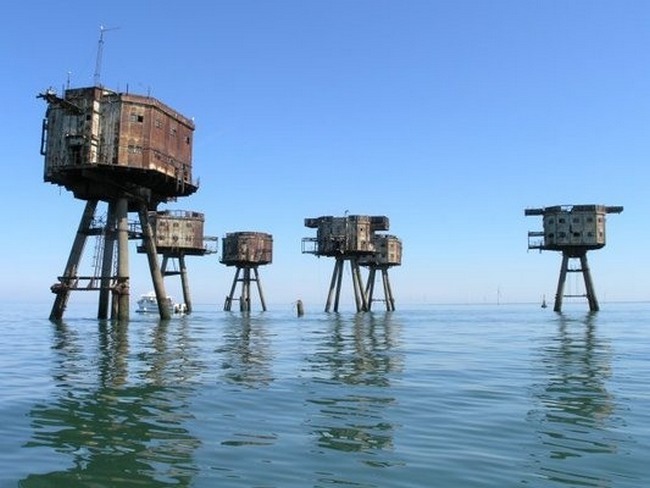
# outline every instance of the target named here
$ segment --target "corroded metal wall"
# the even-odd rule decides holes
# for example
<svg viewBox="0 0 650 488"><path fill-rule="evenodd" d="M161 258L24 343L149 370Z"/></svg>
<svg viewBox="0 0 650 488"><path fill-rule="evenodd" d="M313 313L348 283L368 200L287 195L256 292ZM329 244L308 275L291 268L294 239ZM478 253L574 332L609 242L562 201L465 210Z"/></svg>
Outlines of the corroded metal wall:
<svg viewBox="0 0 650 488"><path fill-rule="evenodd" d="M42 152L45 157L44 176L45 181L64 186L81 198L111 199L115 197L116 187L129 185L154 191L154 200L160 201L170 198L189 195L198 189L192 180L192 140L194 128L193 122L152 97L114 92L100 87L67 89L62 99L50 91L40 95L48 104L43 130Z"/></svg>
<svg viewBox="0 0 650 488"><path fill-rule="evenodd" d="M360 260L360 265L366 265L395 266L401 265L402 257L402 243L400 239L393 235L379 234L375 234L372 239L375 251L373 255L363 256Z"/></svg>
<svg viewBox="0 0 650 488"><path fill-rule="evenodd" d="M236 232L226 234L226 237L222 239L222 255L221 262L229 266L234 265L239 266L268 264L272 262L273 244L273 240L272 235L260 232Z"/></svg>
<svg viewBox="0 0 650 488"><path fill-rule="evenodd" d="M624 207L612 207L601 205L575 205L571 206L555 206L538 209L527 209L525 215L541 215L543 219L543 232L529 232L529 248L548 250L568 250L572 248L581 249L598 249L604 247L606 243L606 213L621 213ZM542 239L531 243L531 237Z"/></svg>
<svg viewBox="0 0 650 488"><path fill-rule="evenodd" d="M325 216L305 219L305 227L318 229L315 240L316 246L312 253L324 256L336 256L352 254L372 254L375 250L373 238L375 230L388 230L388 218L383 216L372 216L353 215L342 217Z"/></svg>
<svg viewBox="0 0 650 488"><path fill-rule="evenodd" d="M204 214L197 212L175 210L177 211L170 211L150 212L149 219L153 232L157 250L160 253L164 253L168 254L175 251L190 255L196 255L205 254L206 250L204 243Z"/></svg>
<svg viewBox="0 0 650 488"><path fill-rule="evenodd" d="M585 246L594 248L603 247L605 244L605 212L596 209L579 211L574 209L570 211L560 210L544 214L543 218L544 238L545 246L551 248L559 246Z"/></svg>

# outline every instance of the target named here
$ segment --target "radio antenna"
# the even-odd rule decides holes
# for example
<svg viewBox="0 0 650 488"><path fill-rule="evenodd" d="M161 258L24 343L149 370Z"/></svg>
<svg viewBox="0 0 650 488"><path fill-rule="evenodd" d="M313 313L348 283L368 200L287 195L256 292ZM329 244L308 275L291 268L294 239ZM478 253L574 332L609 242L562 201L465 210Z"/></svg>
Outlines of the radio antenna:
<svg viewBox="0 0 650 488"><path fill-rule="evenodd" d="M94 77L94 86L100 86L100 78L102 62L103 51L104 39L104 33L110 31L119 29L119 27L107 28L100 24L100 33L97 50L96 64L95 68Z"/></svg>

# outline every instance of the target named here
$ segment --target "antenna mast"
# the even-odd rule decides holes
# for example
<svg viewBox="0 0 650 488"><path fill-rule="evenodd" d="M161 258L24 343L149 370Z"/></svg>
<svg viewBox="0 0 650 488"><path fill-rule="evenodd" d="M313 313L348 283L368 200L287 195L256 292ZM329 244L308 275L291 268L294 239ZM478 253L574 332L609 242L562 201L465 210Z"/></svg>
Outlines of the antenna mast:
<svg viewBox="0 0 650 488"><path fill-rule="evenodd" d="M119 29L119 27L110 28L106 28L102 25L100 25L100 33L97 50L96 65L94 75L94 86L100 86L100 77L102 61L103 50L104 40L104 32Z"/></svg>

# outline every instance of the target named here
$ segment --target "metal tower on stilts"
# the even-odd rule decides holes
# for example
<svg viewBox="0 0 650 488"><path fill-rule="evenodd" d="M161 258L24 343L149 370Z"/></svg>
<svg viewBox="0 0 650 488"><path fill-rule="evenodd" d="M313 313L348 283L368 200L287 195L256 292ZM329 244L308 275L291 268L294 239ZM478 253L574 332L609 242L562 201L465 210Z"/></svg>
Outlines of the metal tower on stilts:
<svg viewBox="0 0 650 488"><path fill-rule="evenodd" d="M389 224L388 218L384 216L371 216L351 215L343 217L326 216L315 218L306 218L304 222L307 228L317 228L317 236L313 238L302 238L302 252L335 258L335 264L329 288L325 311L331 311L338 312L343 278L344 265L346 261L350 263L353 290L357 312L369 311L368 295L364 287L360 269L362 260L374 255L376 250L373 238L376 231L388 230Z"/></svg>
<svg viewBox="0 0 650 488"><path fill-rule="evenodd" d="M226 237L222 239L222 254L221 263L230 266L235 266L236 270L232 285L224 304L224 311L231 311L233 301L239 300L241 312L251 312L251 283L255 282L263 311L267 311L258 270L258 266L272 263L273 243L272 235L259 232L236 232L226 234ZM242 285L239 298L234 298L238 283Z"/></svg>
<svg viewBox="0 0 650 488"><path fill-rule="evenodd" d="M389 278L388 270L392 267L401 265L402 251L402 243L397 237L390 235L376 234L372 237L375 250L374 254L367 256L363 256L360 261L361 265L368 268L368 276L365 291L366 300L368 311L372 310L372 305L374 301L385 301L385 306L387 311L395 311L395 303ZM384 300L374 298L374 291L376 280L376 275L379 270L381 275Z"/></svg>
<svg viewBox="0 0 650 488"><path fill-rule="evenodd" d="M192 148L193 122L152 97L115 92L99 86L85 88L66 89L62 98L50 89L38 96L47 102L47 110L42 129L41 152L45 160L44 181L65 187L86 204L64 272L52 289L56 296L50 317L53 321L62 319L71 291L92 290L99 291L98 319L108 319L109 301L112 319L129 320L129 261L128 240L141 237L147 257L161 318L169 318L170 314L164 305L166 295L161 270L158 265L156 245L148 216L161 202L193 194L199 187L192 179ZM87 237L100 236L101 257L96 256L97 270L91 275L81 275L80 266ZM97 226L96 210L99 202L108 204L107 216L103 226ZM129 212L137 212L141 230L136 231L128 222Z"/></svg>
<svg viewBox="0 0 650 488"><path fill-rule="evenodd" d="M200 256L217 252L205 245L204 241L216 241L217 237L207 237L203 235L204 223L204 215L198 212L177 210L164 210L166 211L149 212L149 223L153 231L153 236L157 252L162 256L161 273L162 277L173 276L180 276L183 298L183 302L179 304L180 312L191 313L193 307L189 287L189 283L185 256ZM147 248L143 245L138 247L138 252L145 253ZM175 261L177 265L173 267Z"/></svg>
<svg viewBox="0 0 650 488"><path fill-rule="evenodd" d="M525 209L525 216L532 216L542 215L543 219L543 231L533 231L528 233L528 249L562 251L562 261L555 299L554 312L561 312L564 298L573 297L581 297L587 299L590 311L598 311L599 307L587 259L587 251L603 248L606 242L605 222L607 213L622 213L623 206L583 205L557 206L543 208ZM585 294L565 294L565 284L568 273L581 273L584 280ZM577 262L577 267L570 266L572 262Z"/></svg>

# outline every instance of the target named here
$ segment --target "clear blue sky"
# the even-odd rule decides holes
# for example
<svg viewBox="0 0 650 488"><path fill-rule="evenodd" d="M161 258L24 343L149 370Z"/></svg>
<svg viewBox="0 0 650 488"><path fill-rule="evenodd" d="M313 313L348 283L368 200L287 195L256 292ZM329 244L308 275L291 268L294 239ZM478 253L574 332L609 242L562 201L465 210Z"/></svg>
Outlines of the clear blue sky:
<svg viewBox="0 0 650 488"><path fill-rule="evenodd" d="M650 1L402 0L289 0L49 2L15 1L0 30L3 177L1 183L5 225L0 247L4 277L0 291L5 298L51 300L50 286L62 272L83 207L70 193L42 181L43 160L39 153L40 127L46 104L35 95L51 86L61 91L69 76L72 86L92 86L100 24L117 30L106 32L100 82L109 88L150 94L195 120L194 174L202 183L197 194L164 207L200 211L206 214L206 234L221 237L230 231L263 231L274 235L274 263L260 270L268 302L282 305L301 297L309 310L323 307L333 261L301 253L301 238L315 235L302 224L305 217L351 214L388 215L391 232L404 240L404 264L390 272L398 307L413 303L483 302L506 301L537 301L554 293L560 262L559 254L527 252L527 231L541 229L541 219L523 216L526 207L589 203L626 206L622 214L608 216L608 246L589 255L597 295L602 300L647 300L650 296L650 40ZM212 257L188 258L193 301L221 307L234 273ZM131 253L132 295L152 289L144 256ZM179 297L176 279L167 279L168 289ZM75 293L69 303L97 298Z"/></svg>

